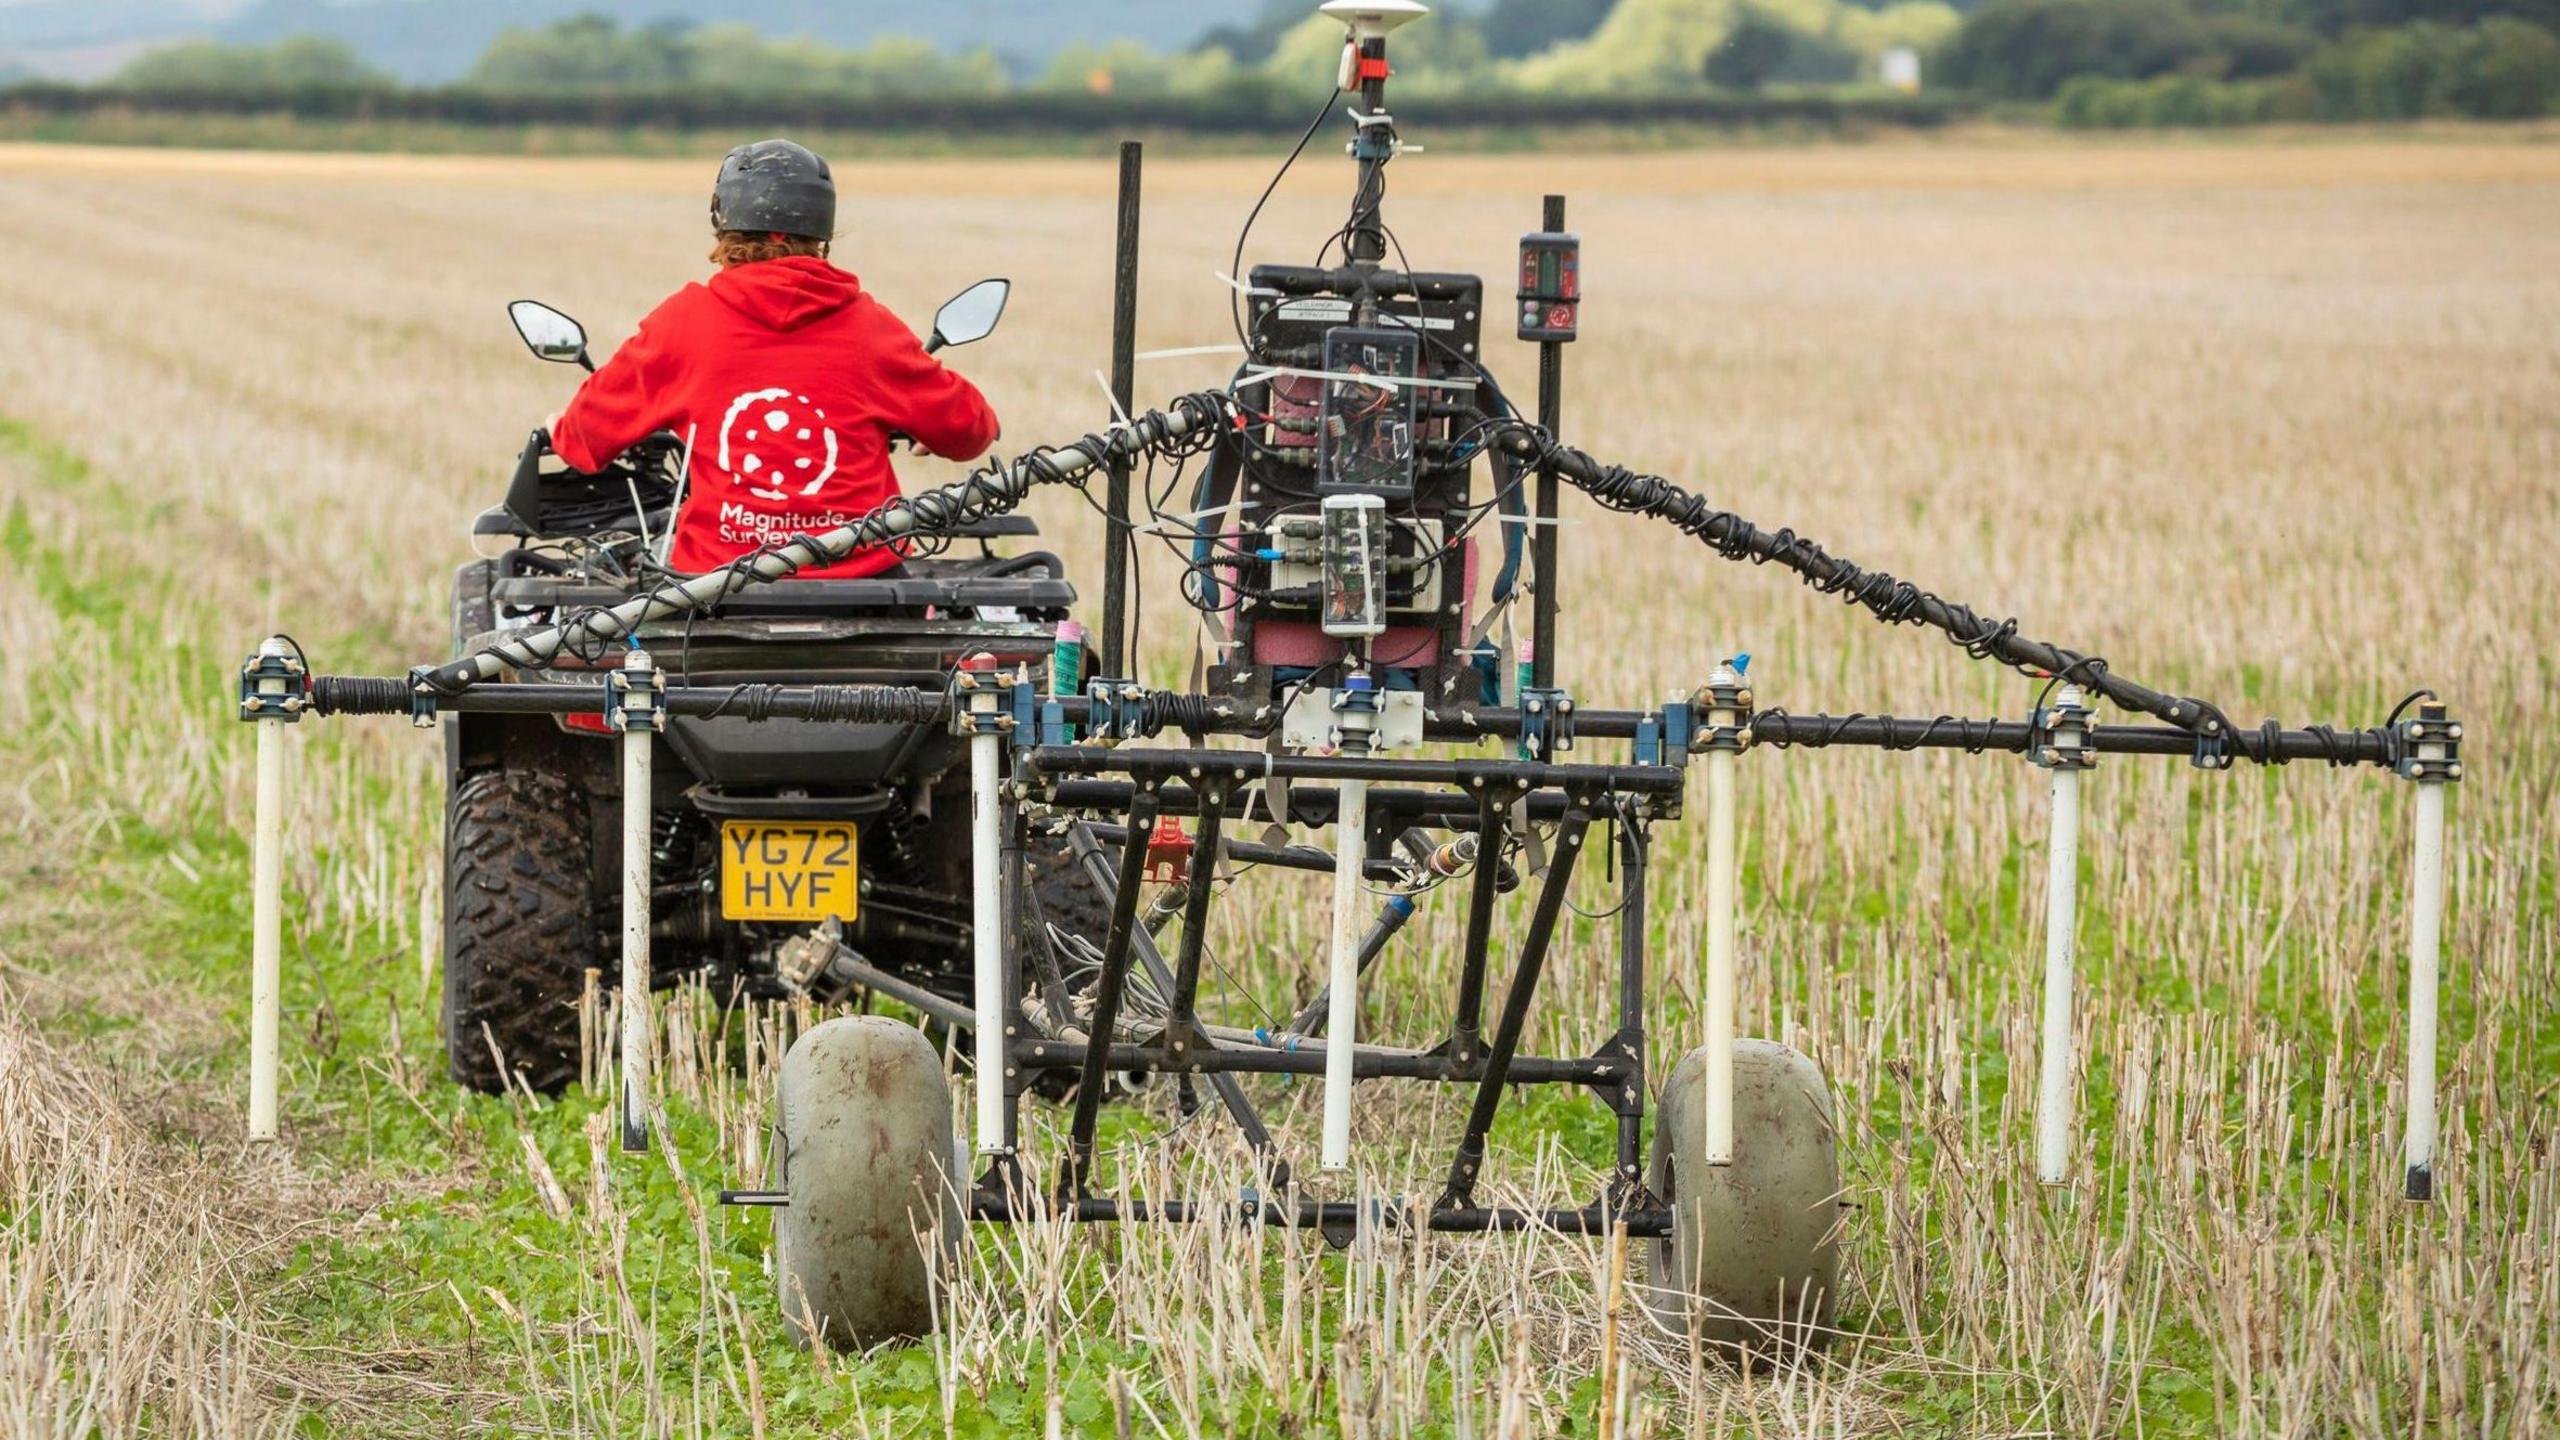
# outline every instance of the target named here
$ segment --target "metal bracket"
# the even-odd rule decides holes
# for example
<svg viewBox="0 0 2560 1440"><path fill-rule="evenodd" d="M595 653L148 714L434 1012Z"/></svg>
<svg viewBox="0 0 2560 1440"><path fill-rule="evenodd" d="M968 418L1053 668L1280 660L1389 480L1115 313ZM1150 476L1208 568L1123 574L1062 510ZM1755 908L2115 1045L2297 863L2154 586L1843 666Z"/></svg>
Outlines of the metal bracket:
<svg viewBox="0 0 2560 1440"><path fill-rule="evenodd" d="M1053 699L1045 699L1025 674L1004 685L1002 702L1003 722L999 728L1009 733L1016 750L1046 744L1071 744L1072 740L1062 707Z"/></svg>
<svg viewBox="0 0 2560 1440"><path fill-rule="evenodd" d="M1574 701L1569 691L1560 687L1524 687L1520 693L1522 750L1527 758L1550 763L1560 754L1575 749Z"/></svg>
<svg viewBox="0 0 2560 1440"><path fill-rule="evenodd" d="M2453 783L2462 780L2463 768L2458 754L2463 725L2449 717L2447 705L2433 700L2421 702L2416 715L2395 723L2393 730L2399 754L2392 769L2402 778L2417 781ZM2421 757L2418 749L2423 745L2442 746L2441 757Z"/></svg>
<svg viewBox="0 0 2560 1440"><path fill-rule="evenodd" d="M1105 677L1089 680L1086 692L1089 704L1087 723L1088 738L1096 742L1107 743L1144 738L1144 689L1132 679Z"/></svg>
<svg viewBox="0 0 2560 1440"><path fill-rule="evenodd" d="M1035 723L1029 727L1024 743L1039 745L1069 745L1075 743L1074 728L1067 719L1063 704L1054 697L1038 702Z"/></svg>
<svg viewBox="0 0 2560 1440"><path fill-rule="evenodd" d="M645 652L634 650L625 666L607 673L604 718L612 732L656 733L663 728L664 673L649 663Z"/></svg>
<svg viewBox="0 0 2560 1440"><path fill-rule="evenodd" d="M2230 749L2228 732L2218 728L2211 732L2198 731L2195 736L2194 745L2189 761L2192 768L2214 771L2229 770L2237 759Z"/></svg>
<svg viewBox="0 0 2560 1440"><path fill-rule="evenodd" d="M1008 694L1009 688L991 654L981 652L965 657L952 673L950 733L963 737L979 734L1002 734L1014 727L1015 715L1009 712L1008 702L1019 703L1018 697Z"/></svg>
<svg viewBox="0 0 2560 1440"><path fill-rule="evenodd" d="M1366 709L1365 754L1415 750L1424 743L1426 716L1423 693L1417 690L1371 690L1367 701L1344 701L1335 689L1300 686L1293 692L1281 716L1279 738L1283 750L1322 752L1344 749L1347 727L1341 722L1344 711Z"/></svg>
<svg viewBox="0 0 2560 1440"><path fill-rule="evenodd" d="M1390 112L1354 112L1355 136L1345 149L1354 159L1389 161L1402 148L1394 129L1394 121Z"/></svg>
<svg viewBox="0 0 2560 1440"><path fill-rule="evenodd" d="M244 721L270 721L299 722L308 706L306 668L300 657L270 646L248 656L239 673L239 718Z"/></svg>
<svg viewBox="0 0 2560 1440"><path fill-rule="evenodd" d="M1697 713L1690 701L1684 697L1667 700L1659 713L1647 713L1638 720L1633 749L1635 763L1642 765L1669 765L1684 768L1697 732Z"/></svg>
<svg viewBox="0 0 2560 1440"><path fill-rule="evenodd" d="M1383 722L1391 708L1372 675L1357 671L1343 677L1341 686L1326 693L1325 703L1331 717L1326 748L1350 755L1372 755L1385 748L1390 737L1383 733ZM1420 693L1413 692L1413 700L1400 708L1412 722L1420 721Z"/></svg>
<svg viewBox="0 0 2560 1440"><path fill-rule="evenodd" d="M1639 1040L1623 1031L1613 1035L1594 1049L1590 1058L1611 1063L1615 1067L1610 1078L1586 1080L1586 1087L1606 1104L1614 1115L1643 1114L1646 1093L1646 1082L1642 1063L1637 1052ZM1620 1173L1619 1182L1633 1182L1641 1177Z"/></svg>
<svg viewBox="0 0 2560 1440"><path fill-rule="evenodd" d="M1689 704L1693 718L1690 738L1685 748L1692 752L1740 752L1750 744L1749 728L1754 712L1754 694L1740 667L1750 657L1744 656L1719 668L1717 675L1692 696ZM1715 713L1729 712L1733 718L1729 726L1695 722L1695 711L1705 710L1710 721Z"/></svg>
<svg viewBox="0 0 2560 1440"><path fill-rule="evenodd" d="M432 729L436 727L440 711L439 694L433 683L434 666L413 666L409 673L410 721L415 729Z"/></svg>
<svg viewBox="0 0 2560 1440"><path fill-rule="evenodd" d="M2067 697L2051 705L2037 707L2030 717L2027 759L2044 769L2093 770L2097 754L2088 743L2094 710Z"/></svg>

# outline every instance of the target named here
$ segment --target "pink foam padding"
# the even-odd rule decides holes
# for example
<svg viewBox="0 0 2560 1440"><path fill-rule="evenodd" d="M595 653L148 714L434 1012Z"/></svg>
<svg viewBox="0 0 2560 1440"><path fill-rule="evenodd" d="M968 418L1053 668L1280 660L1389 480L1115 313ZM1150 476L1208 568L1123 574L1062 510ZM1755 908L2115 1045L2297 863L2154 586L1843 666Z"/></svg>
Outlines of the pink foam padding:
<svg viewBox="0 0 2560 1440"><path fill-rule="evenodd" d="M1273 420L1291 419L1312 421L1320 415L1324 382L1310 378L1283 376L1273 378L1270 394L1270 415ZM1275 429L1268 443L1275 449L1312 448L1316 443L1316 432L1311 428L1306 430Z"/></svg>
<svg viewBox="0 0 2560 1440"><path fill-rule="evenodd" d="M1342 656L1342 642L1324 634L1314 622L1265 622L1255 626L1253 662L1260 666L1316 667L1332 663ZM1372 643L1371 654L1383 665L1391 667L1419 667L1437 664L1440 657L1439 632L1431 627L1391 626ZM1466 600L1462 606L1459 629L1463 632L1471 625L1472 598L1476 589L1478 554L1476 542L1471 536L1459 542Z"/></svg>

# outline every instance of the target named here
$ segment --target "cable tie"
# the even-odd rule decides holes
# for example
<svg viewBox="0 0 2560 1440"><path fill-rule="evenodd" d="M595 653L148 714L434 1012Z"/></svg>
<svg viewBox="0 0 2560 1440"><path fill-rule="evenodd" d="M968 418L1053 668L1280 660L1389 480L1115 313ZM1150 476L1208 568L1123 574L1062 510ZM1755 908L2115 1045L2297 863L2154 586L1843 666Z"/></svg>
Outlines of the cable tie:
<svg viewBox="0 0 2560 1440"><path fill-rule="evenodd" d="M1245 367L1245 377L1248 381L1276 377L1297 378L1380 386L1472 391L1478 387L1474 379L1446 380L1423 377L1404 377L1379 374L1359 374L1280 366L1249 366Z"/></svg>
<svg viewBox="0 0 2560 1440"><path fill-rule="evenodd" d="M1137 352L1132 357L1136 362L1217 354L1239 354L1248 353L1244 346L1228 344L1183 347Z"/></svg>

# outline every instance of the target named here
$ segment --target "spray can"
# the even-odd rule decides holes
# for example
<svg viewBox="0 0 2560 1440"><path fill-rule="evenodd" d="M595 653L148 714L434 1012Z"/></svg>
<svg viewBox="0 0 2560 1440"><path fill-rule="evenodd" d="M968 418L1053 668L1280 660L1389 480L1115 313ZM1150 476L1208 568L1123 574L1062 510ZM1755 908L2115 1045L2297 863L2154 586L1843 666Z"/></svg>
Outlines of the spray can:
<svg viewBox="0 0 2560 1440"><path fill-rule="evenodd" d="M1071 618L1062 620L1056 626L1049 671L1051 698L1066 698L1078 695L1082 692L1086 633L1081 623Z"/></svg>

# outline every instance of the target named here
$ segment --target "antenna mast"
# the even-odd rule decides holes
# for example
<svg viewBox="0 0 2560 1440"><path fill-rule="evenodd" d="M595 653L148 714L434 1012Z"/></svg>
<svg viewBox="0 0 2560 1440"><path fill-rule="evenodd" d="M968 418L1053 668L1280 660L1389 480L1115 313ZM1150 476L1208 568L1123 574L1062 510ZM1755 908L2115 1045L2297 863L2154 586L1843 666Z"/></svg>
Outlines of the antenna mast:
<svg viewBox="0 0 2560 1440"><path fill-rule="evenodd" d="M1358 163L1358 181L1348 231L1348 253L1353 265L1371 269L1384 261L1387 241L1381 217L1385 166L1399 148L1393 121L1383 102L1389 71L1386 38L1400 27L1428 16L1430 7L1416 0L1327 0L1320 12L1343 22L1348 27L1339 87L1359 94L1354 116L1357 129L1349 151Z"/></svg>

